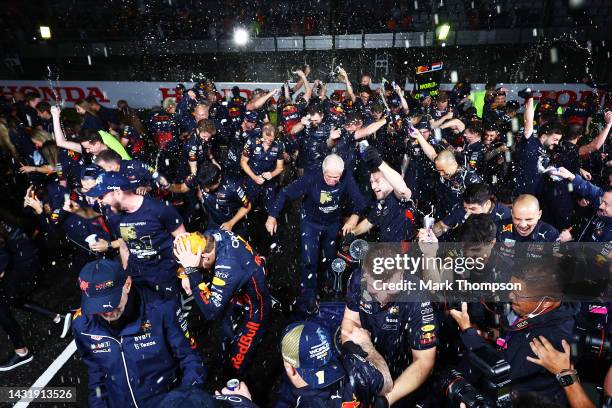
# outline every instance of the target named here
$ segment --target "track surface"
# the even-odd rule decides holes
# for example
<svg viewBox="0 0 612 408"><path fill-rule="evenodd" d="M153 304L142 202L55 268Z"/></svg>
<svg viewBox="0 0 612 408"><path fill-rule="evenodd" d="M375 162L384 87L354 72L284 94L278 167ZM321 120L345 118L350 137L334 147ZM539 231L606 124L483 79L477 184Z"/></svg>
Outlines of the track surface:
<svg viewBox="0 0 612 408"><path fill-rule="evenodd" d="M254 401L263 407L270 406L273 401L272 389L278 382L283 371L278 343L283 329L290 319L289 310L297 292L297 283L299 279L299 231L290 225L299 225L295 207L287 221L279 225L279 244L268 258L268 282L274 296L282 302L284 311L274 310L265 339L260 346L247 382L252 392ZM22 326L28 346L34 354L34 361L5 373L0 373L0 386L31 387L73 339L71 333L64 339L59 338L63 326L41 316L15 309L16 317ZM76 284L79 271L70 269L67 259L49 244L48 249L43 256L54 263L39 279L35 290L29 298L52 310L64 312L78 307L80 302L80 292ZM30 403L28 407L87 407L87 370L75 352L48 383L47 387L76 387L77 403ZM193 308L189 318L192 332L194 331L208 369L207 389L211 392L222 387L227 378L223 378L220 368L219 354L214 345L215 328L200 321L196 304L192 302ZM4 333L0 333L0 358L6 357L13 348ZM253 235L260 237L266 231L258 231ZM11 405L0 403L0 407Z"/></svg>

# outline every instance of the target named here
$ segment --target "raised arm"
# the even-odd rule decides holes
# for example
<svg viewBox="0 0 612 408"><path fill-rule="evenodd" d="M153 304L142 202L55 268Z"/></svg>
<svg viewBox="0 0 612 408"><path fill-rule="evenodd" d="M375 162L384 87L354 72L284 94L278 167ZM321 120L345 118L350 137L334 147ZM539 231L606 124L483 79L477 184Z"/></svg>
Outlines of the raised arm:
<svg viewBox="0 0 612 408"><path fill-rule="evenodd" d="M303 71L299 70L295 72L300 78L304 85L305 92L304 97L305 101L307 102L311 99L312 95L312 88L310 85L306 75Z"/></svg>
<svg viewBox="0 0 612 408"><path fill-rule="evenodd" d="M465 127L465 125L458 119L453 119L453 114L452 110L448 112L448 113L437 120L430 120L430 124L432 128L437 128L439 127L443 129L444 128L449 127L453 125L461 126L463 127L459 130L462 131ZM444 127L441 126L449 122L454 122Z"/></svg>
<svg viewBox="0 0 612 408"><path fill-rule="evenodd" d="M290 134L294 135L302 131L305 127L311 121L305 116L301 118L300 122L296 123L292 128Z"/></svg>
<svg viewBox="0 0 612 408"><path fill-rule="evenodd" d="M356 101L356 97L352 88L352 86L349 80L348 75L344 69L340 67L339 72L339 76L344 80L346 88L347 93L349 97L353 103Z"/></svg>
<svg viewBox="0 0 612 408"><path fill-rule="evenodd" d="M358 129L355 133L355 140L358 140L366 137L376 132L381 128L387 124L387 120L385 116L384 118L372 123L369 125L363 128Z"/></svg>
<svg viewBox="0 0 612 408"><path fill-rule="evenodd" d="M595 207L599 206L601 198L604 194L604 190L586 180L578 174L574 174L565 168L561 167L556 170L551 171L551 175L558 176L571 182L575 193L589 200Z"/></svg>
<svg viewBox="0 0 612 408"><path fill-rule="evenodd" d="M256 110L260 108L271 98L278 95L280 93L280 89L273 89L266 94L246 104L246 110Z"/></svg>
<svg viewBox="0 0 612 408"><path fill-rule="evenodd" d="M601 132L597 136L596 138L586 145L579 147L579 155L583 158L594 152L598 150L602 147L606 140L612 126L612 111L607 111L604 116L605 124Z"/></svg>
<svg viewBox="0 0 612 408"><path fill-rule="evenodd" d="M459 119L452 119L445 121L446 116L445 116L438 121L430 121L430 123L433 129L434 128L438 127L441 129L445 129L451 127L456 127L460 133L461 132L465 129L465 124ZM450 114L452 118L452 112L446 115ZM442 123L438 122L442 121Z"/></svg>
<svg viewBox="0 0 612 408"><path fill-rule="evenodd" d="M416 139L426 155L431 161L435 161L437 154L435 150L431 145L422 135L418 129L413 129L411 136Z"/></svg>
<svg viewBox="0 0 612 408"><path fill-rule="evenodd" d="M408 114L409 112L409 107L405 98L404 92L400 86L396 84L395 85L394 90L398 95L400 99L402 108L405 113Z"/></svg>
<svg viewBox="0 0 612 408"><path fill-rule="evenodd" d="M61 109L57 106L52 106L51 111L53 122L54 134L57 146L60 147L82 153L82 148L80 143L73 142L66 140L65 136L62 130L61 121Z"/></svg>
<svg viewBox="0 0 612 408"><path fill-rule="evenodd" d="M294 94L300 90L303 85L305 81L303 81L300 77L300 80L291 88L291 92ZM310 71L310 67L307 65L306 64L303 71L306 77L309 75Z"/></svg>
<svg viewBox="0 0 612 408"><path fill-rule="evenodd" d="M364 155L364 161L371 166L369 168L377 168L392 187L396 196L401 200L409 200L411 197L411 191L407 186L402 176L381 159L378 151L373 147L368 147Z"/></svg>
<svg viewBox="0 0 612 408"><path fill-rule="evenodd" d="M322 83L321 87L319 89L319 93L318 95L320 100L322 101L326 99L327 97L327 85L326 83Z"/></svg>
<svg viewBox="0 0 612 408"><path fill-rule="evenodd" d="M524 134L525 140L532 136L534 128L533 122L534 118L534 100L532 96L528 95L529 96L526 101L524 108L524 116L523 114L524 122Z"/></svg>

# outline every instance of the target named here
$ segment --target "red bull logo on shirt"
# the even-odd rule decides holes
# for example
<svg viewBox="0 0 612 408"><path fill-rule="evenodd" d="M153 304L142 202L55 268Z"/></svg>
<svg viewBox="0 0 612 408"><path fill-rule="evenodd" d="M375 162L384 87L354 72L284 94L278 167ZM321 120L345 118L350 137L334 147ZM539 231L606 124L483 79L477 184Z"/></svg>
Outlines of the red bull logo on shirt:
<svg viewBox="0 0 612 408"><path fill-rule="evenodd" d="M235 369L239 369L243 363L246 355L252 346L253 340L260 328L260 324L253 322L249 322L245 325L248 330L247 333L241 336L238 341L238 354L231 358L232 364Z"/></svg>

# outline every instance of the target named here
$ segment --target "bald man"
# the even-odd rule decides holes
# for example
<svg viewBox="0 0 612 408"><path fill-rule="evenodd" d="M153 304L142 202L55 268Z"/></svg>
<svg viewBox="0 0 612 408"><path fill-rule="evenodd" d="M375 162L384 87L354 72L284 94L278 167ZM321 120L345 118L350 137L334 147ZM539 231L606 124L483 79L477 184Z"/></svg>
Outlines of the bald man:
<svg viewBox="0 0 612 408"><path fill-rule="evenodd" d="M329 273L329 266L336 254L336 239L340 230L344 235L352 231L357 225L360 216L367 208L366 203L352 175L345 172L343 159L334 153L324 158L321 170L307 172L301 177L286 187L279 193L266 221L266 230L273 235L277 229L277 220L287 201L302 198L301 223L300 222L302 249L302 276L298 309L309 314L317 311L318 281L318 270L321 263L321 270L326 273L324 287L331 287L331 277ZM347 221L341 226L343 203L350 207L351 214ZM323 257L319 256L322 251Z"/></svg>
<svg viewBox="0 0 612 408"><path fill-rule="evenodd" d="M424 153L430 160L434 162L435 168L440 176L436 191L438 201L436 207L435 216L439 218L448 214L455 208L462 205L462 199L465 189L472 184L482 182L482 178L477 173L459 165L454 154L449 150L443 150L438 153L435 149L424 137L418 130L413 129L411 136L417 140Z"/></svg>
<svg viewBox="0 0 612 408"><path fill-rule="evenodd" d="M434 161L435 167L439 174L440 178L436 189L438 198L437 213L444 215L448 214L454 209L462 205L463 195L467 187L473 184L482 182L481 177L476 173L458 164L453 153L448 150L442 150L436 157Z"/></svg>
<svg viewBox="0 0 612 408"><path fill-rule="evenodd" d="M498 232L497 241L510 243L517 242L556 242L559 238L559 232L552 226L540 220L542 213L538 200L535 196L528 194L523 194L516 198L513 204L511 214L511 219L504 220L499 227Z"/></svg>

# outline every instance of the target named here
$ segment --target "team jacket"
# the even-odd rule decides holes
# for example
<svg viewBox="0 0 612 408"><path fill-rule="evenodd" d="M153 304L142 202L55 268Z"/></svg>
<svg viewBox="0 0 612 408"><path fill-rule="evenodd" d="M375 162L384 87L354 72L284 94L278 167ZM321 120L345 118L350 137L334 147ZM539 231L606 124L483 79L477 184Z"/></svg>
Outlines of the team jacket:
<svg viewBox="0 0 612 408"><path fill-rule="evenodd" d="M88 369L89 377L89 404L90 408L115 407L155 407L168 391L176 386L189 387L196 385L203 385L206 375L206 370L200 357L190 346L186 326L186 321L182 320L180 308L175 309L175 302L161 300L145 290L133 285L131 296L137 295L137 318L122 329L117 335L113 336L109 327L101 317L82 315L80 309L75 314L72 328L77 347Z"/></svg>
<svg viewBox="0 0 612 408"><path fill-rule="evenodd" d="M298 141L299 147L300 161L305 169L318 169L329 152L329 149L327 145L327 140L334 125L331 119L325 118L322 123L316 127L312 126L307 127L300 133Z"/></svg>
<svg viewBox="0 0 612 408"><path fill-rule="evenodd" d="M607 217L594 215L579 237L579 241L588 242L608 242L612 241L612 217ZM572 183L574 188L574 192L589 200L596 209L599 206L604 193L602 189L595 185L585 180L577 174Z"/></svg>
<svg viewBox="0 0 612 408"><path fill-rule="evenodd" d="M303 196L302 208L302 212L309 221L325 225L329 225L340 222L341 201L345 200L349 200L354 213L360 213L364 211L366 207L365 201L359 190L353 177L349 174L344 174L335 186L330 186L325 183L322 172L318 172L305 175L289 185L280 192L274 205L270 212L270 216L277 218L285 204L286 200L293 200Z"/></svg>
<svg viewBox="0 0 612 408"><path fill-rule="evenodd" d="M466 188L472 184L478 183L482 181L481 177L476 173L469 170L463 167L459 167L455 174L448 179L441 177L439 178L438 191L440 202L438 210L443 214L448 214L457 206L462 205L462 198Z"/></svg>
<svg viewBox="0 0 612 408"><path fill-rule="evenodd" d="M571 340L574 324L574 310L570 305L562 303L559 307L528 320L520 319L513 323L510 330L505 331L504 337L498 338L498 343L501 347L500 354L510 365L511 390L519 392L533 392L553 399L559 402L565 402L565 395L555 376L542 367L528 361L526 357L536 358L529 345L530 340L543 335L557 350L561 350L561 339ZM476 330L469 329L460 334L461 339L466 347L470 349L491 345L474 331Z"/></svg>
<svg viewBox="0 0 612 408"><path fill-rule="evenodd" d="M168 142L174 139L178 139L180 133L179 128L178 119L175 114L171 114L166 112L158 112L150 117L148 128L153 137L155 143L158 148L163 150Z"/></svg>
<svg viewBox="0 0 612 408"><path fill-rule="evenodd" d="M247 208L250 203L243 186L239 183L228 177L223 177L219 187L213 192L208 192L202 191L202 195L201 202L207 214L209 220L215 228L232 219L236 214L240 208ZM191 189L197 188L197 180L191 178L186 181L187 186Z"/></svg>
<svg viewBox="0 0 612 408"><path fill-rule="evenodd" d="M261 322L267 319L271 307L269 291L266 285L263 261L253 250L245 240L229 231L219 230L210 230L215 241L216 259L211 283L204 282L202 275L197 273L193 273L189 275L190 284L197 304L206 320L212 320L221 315L231 300L240 302L247 309L247 319L252 322Z"/></svg>

